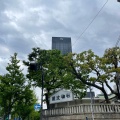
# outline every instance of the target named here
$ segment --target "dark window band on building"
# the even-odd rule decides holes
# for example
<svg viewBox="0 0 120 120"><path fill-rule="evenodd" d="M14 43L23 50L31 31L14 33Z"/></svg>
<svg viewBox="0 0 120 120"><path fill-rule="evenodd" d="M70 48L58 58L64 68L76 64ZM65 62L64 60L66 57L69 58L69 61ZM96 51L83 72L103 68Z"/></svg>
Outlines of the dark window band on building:
<svg viewBox="0 0 120 120"><path fill-rule="evenodd" d="M72 52L71 39L70 37L52 37L52 49L55 49L60 50L63 55L67 54L71 52Z"/></svg>

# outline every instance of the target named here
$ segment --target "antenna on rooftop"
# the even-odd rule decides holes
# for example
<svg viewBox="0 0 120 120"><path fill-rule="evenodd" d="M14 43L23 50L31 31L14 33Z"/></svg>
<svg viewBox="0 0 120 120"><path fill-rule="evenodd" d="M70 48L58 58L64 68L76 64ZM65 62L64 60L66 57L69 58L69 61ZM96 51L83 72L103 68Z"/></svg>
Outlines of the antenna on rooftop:
<svg viewBox="0 0 120 120"><path fill-rule="evenodd" d="M120 40L120 35L115 45L115 47L117 47Z"/></svg>

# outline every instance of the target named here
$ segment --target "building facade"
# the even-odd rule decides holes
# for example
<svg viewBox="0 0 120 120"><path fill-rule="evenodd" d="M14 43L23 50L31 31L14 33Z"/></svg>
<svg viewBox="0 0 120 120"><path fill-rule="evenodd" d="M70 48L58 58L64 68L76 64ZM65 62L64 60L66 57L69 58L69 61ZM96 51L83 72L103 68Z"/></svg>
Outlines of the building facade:
<svg viewBox="0 0 120 120"><path fill-rule="evenodd" d="M67 54L71 52L72 52L71 39L70 37L52 37L52 49L55 49L60 50L63 55Z"/></svg>

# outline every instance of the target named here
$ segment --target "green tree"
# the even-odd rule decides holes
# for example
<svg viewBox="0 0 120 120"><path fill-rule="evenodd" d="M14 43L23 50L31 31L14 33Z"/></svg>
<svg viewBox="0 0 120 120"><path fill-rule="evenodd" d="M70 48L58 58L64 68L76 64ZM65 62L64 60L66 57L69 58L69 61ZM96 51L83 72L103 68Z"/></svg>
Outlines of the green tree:
<svg viewBox="0 0 120 120"><path fill-rule="evenodd" d="M70 71L72 75L73 73L77 79L84 84L90 86L92 86L102 91L102 93L103 93L107 103L109 103L109 100L108 95L106 91L105 87L108 87L112 93L116 95L119 99L119 88L116 93L113 88L108 84L111 83L111 82L116 84L117 88L119 87L118 83L118 79L116 77L116 73L120 73L120 69L119 65L120 59L120 48L111 48L106 50L104 55L101 57L98 56L93 53L92 50L85 51L78 54L69 54L69 56L65 57L66 62L68 67L68 71Z"/></svg>
<svg viewBox="0 0 120 120"><path fill-rule="evenodd" d="M30 118L30 120L40 120L40 111L32 111Z"/></svg>
<svg viewBox="0 0 120 120"><path fill-rule="evenodd" d="M64 56L59 52L61 51L55 50L42 50L39 48L33 48L33 50L28 56L28 62L24 61L24 64L28 66L28 73L27 77L33 82L33 84L39 87L43 86L42 85L41 81L42 72L40 68L41 64L42 65L42 69L44 74L44 80L45 100L47 104L47 108L49 109L49 99L50 95L56 91L56 89L66 88L70 89L69 84L71 87L72 88L74 88L74 92L76 88L71 86L75 86L74 85L70 85L74 81L74 77L71 75L69 73L69 76L63 78L64 75L65 77L67 73L66 70L66 64L64 60ZM38 70L34 71L30 70L30 64L32 61L36 62L38 66L35 68ZM71 76L71 80L70 78L69 81L67 81L70 77ZM80 85L79 88L80 90Z"/></svg>
<svg viewBox="0 0 120 120"><path fill-rule="evenodd" d="M17 53L14 53L13 57L12 55L11 57L10 64L9 62L7 68L6 66L7 73L4 75L0 77L0 96L1 100L0 103L1 101L2 112L4 115L4 119L14 112L15 108L15 106L19 103L24 99L29 99L30 96L31 98L32 91L30 89L29 85L25 85L27 84L26 81L24 74L23 74L21 69L20 68L20 60L17 59ZM30 101L31 99L27 101L31 102ZM31 103L30 104L31 106Z"/></svg>
<svg viewBox="0 0 120 120"><path fill-rule="evenodd" d="M105 78L104 82L105 80L105 85L108 87L111 92L112 93L116 95L119 100L120 98L120 48L118 47L114 47L112 48L106 49L103 57L104 71L106 74ZM111 87L110 83L114 83L114 86L116 86L116 88L115 90L113 86Z"/></svg>
<svg viewBox="0 0 120 120"><path fill-rule="evenodd" d="M29 88L32 88L28 85L26 85L23 91L21 96L20 96L18 101L16 101L16 105L15 103L13 114L14 114L21 117L22 119L23 120L27 119L26 118L30 119L31 115L34 111L34 106L37 100L35 95L33 91Z"/></svg>

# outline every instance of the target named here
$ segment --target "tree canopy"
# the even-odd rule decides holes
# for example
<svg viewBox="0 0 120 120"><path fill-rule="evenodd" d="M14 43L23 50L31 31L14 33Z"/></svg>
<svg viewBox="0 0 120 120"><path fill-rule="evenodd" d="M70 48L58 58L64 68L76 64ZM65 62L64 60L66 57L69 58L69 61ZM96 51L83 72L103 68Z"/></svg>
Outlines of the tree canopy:
<svg viewBox="0 0 120 120"><path fill-rule="evenodd" d="M0 77L0 103L2 110L2 114L4 114L4 119L10 115L11 114L16 114L22 117L23 119L28 116L31 111L30 107L33 107L33 105L36 101L35 97L30 85L25 82L27 82L25 77L23 73L22 74L22 69L20 67L20 60L17 59L17 53L13 53L15 54L12 57L11 55L11 59L6 68L7 72L5 75L1 76ZM27 108L25 112L24 110L24 115L22 114L23 110L23 107L21 106L25 105ZM26 103L24 104L23 104L23 103L24 99ZM21 108L22 108L22 109L19 109L19 112L18 109L19 108Z"/></svg>
<svg viewBox="0 0 120 120"><path fill-rule="evenodd" d="M85 51L78 54L69 54L69 56L66 56L65 59L67 62L69 67L68 68L69 71L71 71L71 74L74 74L76 78L77 79L84 84L89 85L87 86L92 86L98 89L103 92L105 98L107 103L109 103L109 100L108 95L106 91L106 87L108 87L108 89L120 99L119 92L119 86L118 82L120 82L117 76L120 72L120 66L119 68L120 62L120 49L119 47L115 47L115 48L106 49L104 55L101 57L97 55L96 56L92 50ZM114 90L113 87L111 87L110 83L114 83L116 85L117 89L117 91Z"/></svg>
<svg viewBox="0 0 120 120"><path fill-rule="evenodd" d="M24 63L27 67L28 65L28 74L27 76L31 81L35 85L39 87L43 86L42 85L41 80L42 72L40 68L41 68L41 64L43 69L44 75L44 88L46 100L48 108L49 108L49 99L50 95L56 91L57 90L63 88L67 88L72 90L73 91L78 93L80 91L81 93L85 92L80 90L81 89L83 89L86 87L82 84L81 86L80 84L75 82L74 76L69 72L69 74L66 70L66 61L64 60L64 56L59 52L61 51L55 50L42 50L39 48L33 48L33 50L28 56L28 61L24 61ZM32 64L33 60L36 64L38 66L34 69L36 70L30 70L30 64ZM77 91L78 89L79 89L79 91ZM76 83L76 88L75 86ZM66 75L67 74L69 75Z"/></svg>

